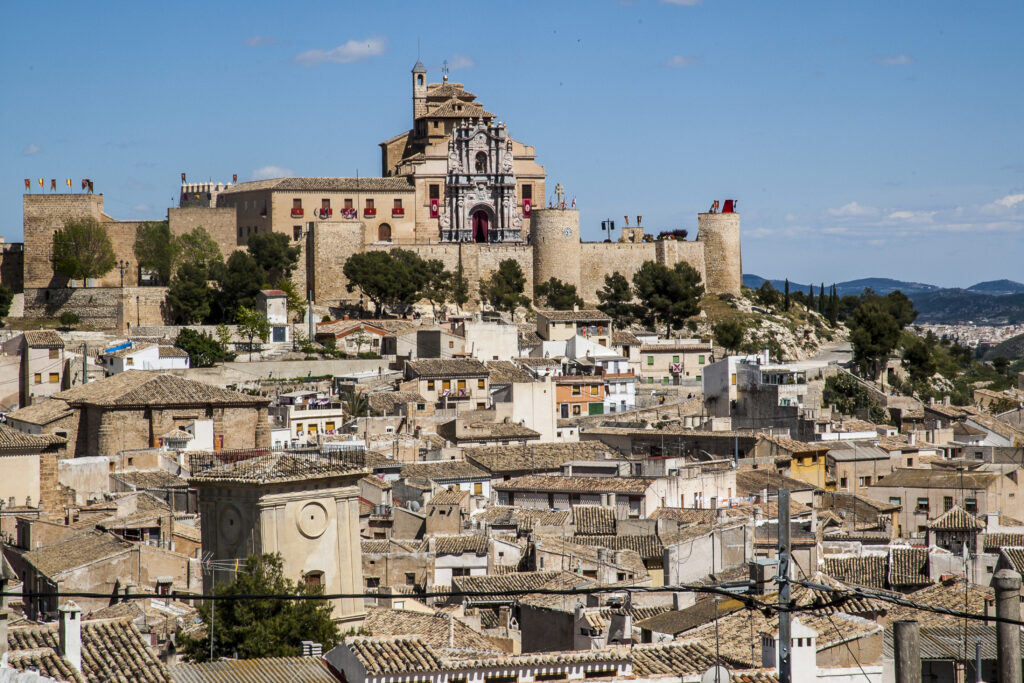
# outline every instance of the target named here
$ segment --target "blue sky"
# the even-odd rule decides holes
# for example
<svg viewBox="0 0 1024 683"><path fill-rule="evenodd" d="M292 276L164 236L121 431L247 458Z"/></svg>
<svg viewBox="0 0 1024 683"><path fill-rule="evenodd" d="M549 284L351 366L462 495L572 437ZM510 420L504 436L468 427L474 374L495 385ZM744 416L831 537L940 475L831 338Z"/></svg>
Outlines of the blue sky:
<svg viewBox="0 0 1024 683"><path fill-rule="evenodd" d="M419 53L437 81L442 61L522 141L535 146L552 186L560 181L581 208L584 238L599 239L601 218L643 215L647 230L696 229L696 215L716 199L737 198L742 215L744 271L816 283L879 275L959 287L1001 277L1024 280L1020 264L1024 215L1024 2L782 2L712 0L474 3L456 2L288 3L255 1L244 3L5 3L0 39L0 235L21 240L23 178L92 178L115 219L162 218L176 197L182 170L193 180L244 180L271 175L379 175L379 142L411 126L410 70Z"/></svg>

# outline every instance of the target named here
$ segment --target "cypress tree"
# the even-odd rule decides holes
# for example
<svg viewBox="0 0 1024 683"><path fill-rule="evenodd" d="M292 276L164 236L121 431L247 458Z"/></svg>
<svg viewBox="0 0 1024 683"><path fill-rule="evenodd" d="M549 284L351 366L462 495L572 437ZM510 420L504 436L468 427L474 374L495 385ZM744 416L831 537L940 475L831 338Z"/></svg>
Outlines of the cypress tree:
<svg viewBox="0 0 1024 683"><path fill-rule="evenodd" d="M818 307L818 312L824 316L826 309L826 302L823 281L820 285Z"/></svg>
<svg viewBox="0 0 1024 683"><path fill-rule="evenodd" d="M815 303L814 290L813 285L809 285L809 297L807 305L808 312L815 310Z"/></svg>
<svg viewBox="0 0 1024 683"><path fill-rule="evenodd" d="M787 312L790 308L790 285L787 277L785 281L784 298L784 307Z"/></svg>

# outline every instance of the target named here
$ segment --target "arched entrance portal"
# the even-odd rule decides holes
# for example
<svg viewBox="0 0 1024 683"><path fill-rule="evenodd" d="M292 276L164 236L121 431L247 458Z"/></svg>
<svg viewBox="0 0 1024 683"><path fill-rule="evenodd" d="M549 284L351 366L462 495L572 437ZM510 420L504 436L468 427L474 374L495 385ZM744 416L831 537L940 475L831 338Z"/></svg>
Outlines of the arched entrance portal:
<svg viewBox="0 0 1024 683"><path fill-rule="evenodd" d="M386 223L381 223L378 228L378 234L377 241L382 242L390 242L392 239L392 235L391 226Z"/></svg>
<svg viewBox="0 0 1024 683"><path fill-rule="evenodd" d="M475 242L482 243L488 242L488 235L489 215L487 211L483 209L479 209L472 214L473 238Z"/></svg>

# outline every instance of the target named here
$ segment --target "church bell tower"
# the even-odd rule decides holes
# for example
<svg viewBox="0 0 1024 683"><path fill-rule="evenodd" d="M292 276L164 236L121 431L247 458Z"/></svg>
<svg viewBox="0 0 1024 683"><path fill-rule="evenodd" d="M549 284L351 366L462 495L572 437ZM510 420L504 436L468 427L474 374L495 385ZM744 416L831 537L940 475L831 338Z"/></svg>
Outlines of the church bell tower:
<svg viewBox="0 0 1024 683"><path fill-rule="evenodd" d="M422 62L418 59L412 70L413 98L413 117L414 121L420 117L424 116L427 111L426 103L427 85L427 71Z"/></svg>

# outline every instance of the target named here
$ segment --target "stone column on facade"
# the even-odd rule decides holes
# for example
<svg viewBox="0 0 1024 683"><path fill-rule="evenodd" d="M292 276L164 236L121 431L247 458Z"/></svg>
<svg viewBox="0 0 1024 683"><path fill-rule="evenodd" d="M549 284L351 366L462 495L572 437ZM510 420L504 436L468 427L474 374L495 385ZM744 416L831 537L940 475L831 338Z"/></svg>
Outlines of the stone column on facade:
<svg viewBox="0 0 1024 683"><path fill-rule="evenodd" d="M97 448L96 455L101 456L108 456L112 457L116 455L118 451L118 428L108 418L108 414L104 413L99 416L99 426L97 430Z"/></svg>
<svg viewBox="0 0 1024 683"><path fill-rule="evenodd" d="M255 427L254 444L254 448L269 448L271 445L271 432L268 417L268 408L265 406L259 408L257 418L257 423Z"/></svg>

